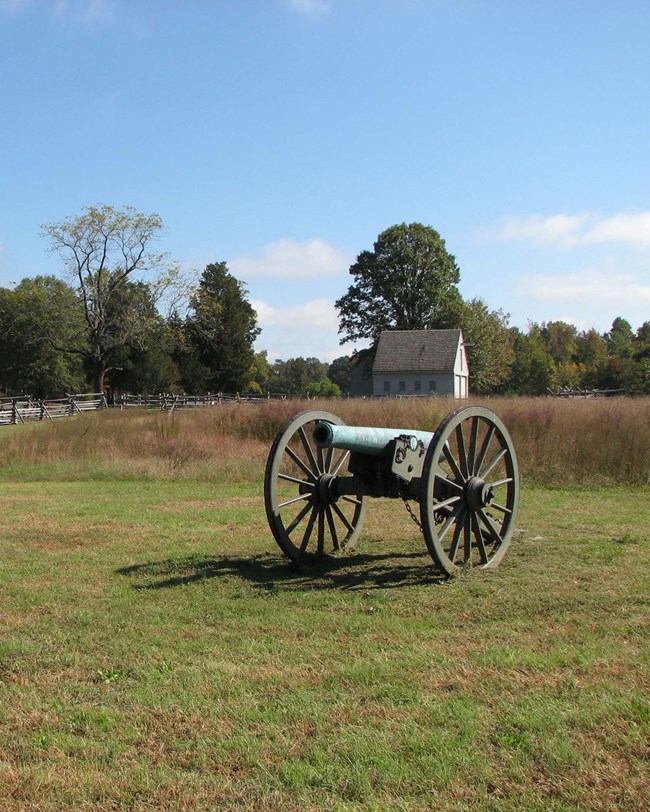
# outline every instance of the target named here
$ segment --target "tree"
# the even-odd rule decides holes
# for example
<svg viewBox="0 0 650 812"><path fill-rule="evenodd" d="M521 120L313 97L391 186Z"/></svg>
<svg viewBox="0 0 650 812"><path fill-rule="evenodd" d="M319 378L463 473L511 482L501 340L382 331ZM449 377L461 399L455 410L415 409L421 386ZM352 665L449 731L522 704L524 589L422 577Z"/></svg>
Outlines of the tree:
<svg viewBox="0 0 650 812"><path fill-rule="evenodd" d="M631 358L633 354L635 337L634 333L629 322L621 317L617 317L613 322L612 327L609 333L605 334L605 339L607 343L610 357L620 359Z"/></svg>
<svg viewBox="0 0 650 812"><path fill-rule="evenodd" d="M120 211L106 205L98 207L85 207L82 214L59 222L43 225L42 232L50 241L52 251L60 256L69 276L74 282L83 305L88 347L81 350L70 347L60 347L68 352L77 352L87 357L92 369L94 391L101 392L104 388L104 376L112 367L114 359L125 346L144 346L148 325L143 322L137 307L132 307L138 297L123 296L126 281L152 272L156 274L155 287L160 295L166 286L165 281L173 275L173 267L166 254L153 252L152 245L165 226L157 213L146 215L129 206Z"/></svg>
<svg viewBox="0 0 650 812"><path fill-rule="evenodd" d="M634 345L635 345L634 353L636 360L641 360L650 358L650 321L646 321L638 328L635 339Z"/></svg>
<svg viewBox="0 0 650 812"><path fill-rule="evenodd" d="M83 311L81 303L73 289L63 281L52 276L39 276L32 279L24 279L12 290L0 289L0 386L6 390L45 397L86 388L85 376L81 357L86 350ZM64 344L80 352L61 353L54 347Z"/></svg>
<svg viewBox="0 0 650 812"><path fill-rule="evenodd" d="M257 326L257 314L247 299L247 291L243 284L230 274L225 261L208 265L203 273L197 290L190 302L190 314L187 321L187 329L190 340L198 352L198 360L208 371L207 385L213 391L237 392L249 390L252 380L255 357L253 345L260 330Z"/></svg>
<svg viewBox="0 0 650 812"><path fill-rule="evenodd" d="M327 377L328 365L313 357L306 358L298 357L282 361L277 359L270 368L269 383L272 392L304 395L308 394L311 385L319 385Z"/></svg>
<svg viewBox="0 0 650 812"><path fill-rule="evenodd" d="M249 391L259 394L268 391L269 373L268 355L266 349L255 353L251 370L251 377Z"/></svg>
<svg viewBox="0 0 650 812"><path fill-rule="evenodd" d="M560 321L551 321L547 322L543 322L539 330L541 339L545 345L547 350L558 367L573 361L576 350L577 331L574 325Z"/></svg>
<svg viewBox="0 0 650 812"><path fill-rule="evenodd" d="M461 298L456 286L460 278L460 273L454 256L446 250L445 243L437 231L420 223L404 224L389 227L379 235L372 251L363 251L349 270L355 281L346 294L335 302L340 322L339 331L343 336L340 343L368 338L374 343L378 340L380 332L387 329L432 329L450 326L450 312Z"/></svg>
<svg viewBox="0 0 650 812"><path fill-rule="evenodd" d="M313 383L308 386L307 392L310 397L341 397L341 392L340 387L336 384L332 382L329 378L326 378L317 383Z"/></svg>
<svg viewBox="0 0 650 812"><path fill-rule="evenodd" d="M575 349L574 358L580 372L580 386L586 389L595 389L601 387L607 366L608 356L607 345L603 336L592 328L577 334L575 341Z"/></svg>
<svg viewBox="0 0 650 812"><path fill-rule="evenodd" d="M553 388L556 384L556 370L554 361L548 352L542 339L539 325L532 323L526 335L517 329L513 329L514 341L514 359L511 370L508 391L522 395L538 395L545 394L548 388Z"/></svg>
<svg viewBox="0 0 650 812"><path fill-rule="evenodd" d="M107 377L113 392L151 393L170 392L177 391L179 387L180 373L174 357L176 338L173 323L165 320L157 310L154 298L148 285L126 282L119 296L113 301L126 310L139 313L143 326L143 330L139 340L123 346L121 350L116 350L113 356L112 368Z"/></svg>
<svg viewBox="0 0 650 812"><path fill-rule="evenodd" d="M514 358L513 337L508 327L509 316L501 310L489 311L487 305L480 299L475 298L462 304L459 314L459 321L466 344L470 373L470 388L477 394L489 394L494 392L508 380Z"/></svg>
<svg viewBox="0 0 650 812"><path fill-rule="evenodd" d="M329 366L327 376L332 382L338 386L342 393L348 393L350 388L350 381L352 361L351 356L345 355L334 359Z"/></svg>

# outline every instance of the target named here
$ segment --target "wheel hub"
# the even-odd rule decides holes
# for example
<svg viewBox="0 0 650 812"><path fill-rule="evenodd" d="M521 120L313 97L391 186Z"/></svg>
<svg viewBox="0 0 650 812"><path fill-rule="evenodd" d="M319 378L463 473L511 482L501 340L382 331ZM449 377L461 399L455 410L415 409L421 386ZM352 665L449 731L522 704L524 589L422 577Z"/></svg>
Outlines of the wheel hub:
<svg viewBox="0 0 650 812"><path fill-rule="evenodd" d="M319 476L316 485L316 491L320 501L325 504L331 504L337 501L338 495L333 486L336 479L335 475L328 473L324 473Z"/></svg>
<svg viewBox="0 0 650 812"><path fill-rule="evenodd" d="M480 510L490 504L494 497L494 489L490 484L478 477L471 477L466 484L465 493L466 502L469 509L475 512Z"/></svg>

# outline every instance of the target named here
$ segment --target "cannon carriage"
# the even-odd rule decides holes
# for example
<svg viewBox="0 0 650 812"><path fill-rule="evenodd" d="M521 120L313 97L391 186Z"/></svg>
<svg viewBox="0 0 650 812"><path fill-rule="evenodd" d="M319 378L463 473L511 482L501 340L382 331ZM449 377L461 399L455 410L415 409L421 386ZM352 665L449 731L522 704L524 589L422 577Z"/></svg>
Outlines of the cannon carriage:
<svg viewBox="0 0 650 812"><path fill-rule="evenodd" d="M356 547L370 498L402 498L412 519L420 526L427 548L436 566L449 577L462 567L494 568L501 562L515 530L519 497L519 475L514 447L506 427L494 412L482 406L465 406L446 417L434 432L399 429L347 426L334 413L315 409L297 414L276 437L267 460L264 489L266 513L275 540L286 555L296 562L310 556L343 555Z"/></svg>

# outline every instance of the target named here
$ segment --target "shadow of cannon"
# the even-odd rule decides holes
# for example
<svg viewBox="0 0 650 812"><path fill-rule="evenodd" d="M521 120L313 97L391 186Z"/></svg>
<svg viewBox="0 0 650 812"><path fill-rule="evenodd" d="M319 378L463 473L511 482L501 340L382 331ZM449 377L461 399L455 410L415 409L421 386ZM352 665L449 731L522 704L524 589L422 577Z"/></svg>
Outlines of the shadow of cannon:
<svg viewBox="0 0 650 812"><path fill-rule="evenodd" d="M245 557L191 555L146 562L118 569L115 573L133 579L132 588L136 590L155 590L187 586L213 578L232 578L244 580L261 591L289 592L294 591L387 589L415 585L444 584L446 577L432 569L430 560L420 553L396 553L367 553L344 558L322 557L287 563L284 557L267 554Z"/></svg>

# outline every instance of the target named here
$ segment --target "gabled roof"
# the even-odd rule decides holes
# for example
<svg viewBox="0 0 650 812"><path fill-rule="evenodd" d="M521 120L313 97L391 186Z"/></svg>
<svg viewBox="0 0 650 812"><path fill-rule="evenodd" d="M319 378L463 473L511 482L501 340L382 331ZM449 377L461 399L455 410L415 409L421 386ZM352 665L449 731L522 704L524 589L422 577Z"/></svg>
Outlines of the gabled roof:
<svg viewBox="0 0 650 812"><path fill-rule="evenodd" d="M458 329L441 330L381 331L372 373L438 371L453 371L459 344L462 340L462 331Z"/></svg>

